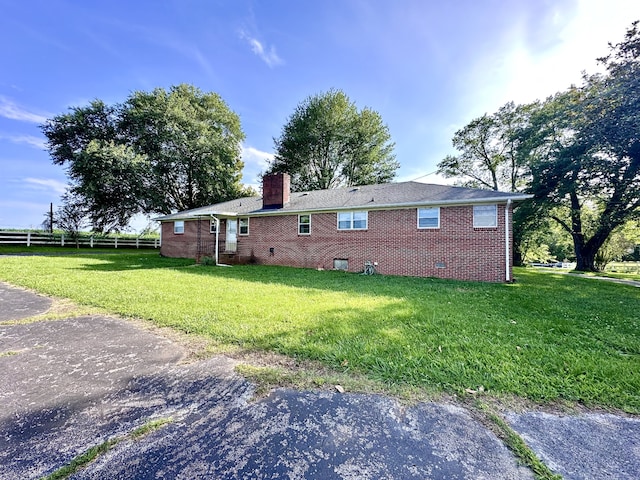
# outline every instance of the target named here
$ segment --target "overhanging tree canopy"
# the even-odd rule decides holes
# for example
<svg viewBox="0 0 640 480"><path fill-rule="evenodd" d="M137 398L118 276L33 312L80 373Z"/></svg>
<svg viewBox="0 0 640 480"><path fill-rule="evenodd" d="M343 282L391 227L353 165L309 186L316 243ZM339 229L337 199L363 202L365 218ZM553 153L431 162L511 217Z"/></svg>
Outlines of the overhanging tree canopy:
<svg viewBox="0 0 640 480"><path fill-rule="evenodd" d="M578 270L596 270L595 257L612 232L629 220L640 217L640 32L636 21L627 32L624 42L611 46L611 54L598 60L606 67L607 74L585 76L583 85L549 99L534 120L534 134L538 139L540 153L532 165L533 179L531 190L542 207L555 207L553 216L573 238Z"/></svg>
<svg viewBox="0 0 640 480"><path fill-rule="evenodd" d="M239 118L216 93L205 93L194 87L182 84L166 90L159 88L149 92L135 92L122 104L108 105L98 100L91 102L90 106L73 108L70 113L57 116L45 123L42 128L48 140L49 151L55 164L66 165L73 196L84 200L94 229L104 231L123 228L135 213L163 214L227 200L242 195L241 174L241 143L244 138Z"/></svg>

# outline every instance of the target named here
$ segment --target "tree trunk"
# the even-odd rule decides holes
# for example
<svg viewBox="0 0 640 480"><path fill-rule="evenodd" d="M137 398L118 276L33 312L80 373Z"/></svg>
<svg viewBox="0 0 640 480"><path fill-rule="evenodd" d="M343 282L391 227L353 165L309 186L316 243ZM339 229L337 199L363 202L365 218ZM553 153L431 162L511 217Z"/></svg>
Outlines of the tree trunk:
<svg viewBox="0 0 640 480"><path fill-rule="evenodd" d="M524 259L521 251L519 245L515 245L515 243L514 242L513 257L513 265L516 266L523 266Z"/></svg>
<svg viewBox="0 0 640 480"><path fill-rule="evenodd" d="M582 249L579 253L576 249L576 266L575 270L578 271L589 272L593 272L597 271L595 265L595 259L596 251Z"/></svg>
<svg viewBox="0 0 640 480"><path fill-rule="evenodd" d="M595 272L599 271L596 265L595 258L599 250L602 246L608 235L604 235L601 231L588 240L588 242L584 242L584 238L581 234L577 240L578 235L574 236L574 242L576 257L576 271Z"/></svg>
<svg viewBox="0 0 640 480"><path fill-rule="evenodd" d="M593 251L585 246L584 235L580 232L572 232L573 243L576 256L576 266L575 270L589 272L595 271L595 254L597 250Z"/></svg>

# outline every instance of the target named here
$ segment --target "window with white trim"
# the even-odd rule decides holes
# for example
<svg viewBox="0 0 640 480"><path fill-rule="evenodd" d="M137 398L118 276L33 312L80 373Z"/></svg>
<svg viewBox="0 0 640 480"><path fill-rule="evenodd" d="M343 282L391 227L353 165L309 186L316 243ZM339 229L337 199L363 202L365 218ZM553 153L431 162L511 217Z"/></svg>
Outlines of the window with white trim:
<svg viewBox="0 0 640 480"><path fill-rule="evenodd" d="M174 221L174 234L184 234L184 221Z"/></svg>
<svg viewBox="0 0 640 480"><path fill-rule="evenodd" d="M354 211L352 212L339 212L337 216L338 226L338 230L366 230L368 227L368 211Z"/></svg>
<svg viewBox="0 0 640 480"><path fill-rule="evenodd" d="M298 215L298 235L310 235L311 231L311 216L308 214Z"/></svg>
<svg viewBox="0 0 640 480"><path fill-rule="evenodd" d="M210 232L211 234L215 234L217 230L217 221L213 219L211 219L210 222Z"/></svg>
<svg viewBox="0 0 640 480"><path fill-rule="evenodd" d="M239 218L239 223L238 234L241 235L249 235L249 218L247 217L243 217Z"/></svg>
<svg viewBox="0 0 640 480"><path fill-rule="evenodd" d="M418 226L419 229L436 229L440 228L440 207L435 207L433 208L417 208Z"/></svg>
<svg viewBox="0 0 640 480"><path fill-rule="evenodd" d="M473 228L493 228L497 227L497 205L479 205L473 206Z"/></svg>

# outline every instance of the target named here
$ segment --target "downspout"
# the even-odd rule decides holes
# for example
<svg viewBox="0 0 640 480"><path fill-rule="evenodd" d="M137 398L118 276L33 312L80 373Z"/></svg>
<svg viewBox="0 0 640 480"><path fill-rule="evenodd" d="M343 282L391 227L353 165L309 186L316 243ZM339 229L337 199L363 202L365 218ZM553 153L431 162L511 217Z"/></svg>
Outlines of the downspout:
<svg viewBox="0 0 640 480"><path fill-rule="evenodd" d="M220 220L216 217L213 215L211 215L211 218L215 220L216 224L215 245L215 264L219 266L219 234Z"/></svg>
<svg viewBox="0 0 640 480"><path fill-rule="evenodd" d="M505 260L506 282L511 281L510 268L510 247L509 224L509 209L512 201L510 197L507 201L505 208Z"/></svg>

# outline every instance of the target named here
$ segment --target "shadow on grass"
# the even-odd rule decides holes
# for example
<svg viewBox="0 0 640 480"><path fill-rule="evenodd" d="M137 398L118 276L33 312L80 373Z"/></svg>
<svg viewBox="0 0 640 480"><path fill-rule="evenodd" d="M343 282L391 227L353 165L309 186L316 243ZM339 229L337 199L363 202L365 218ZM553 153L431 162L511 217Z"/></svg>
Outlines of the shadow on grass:
<svg viewBox="0 0 640 480"><path fill-rule="evenodd" d="M193 259L187 259L169 258L161 257L158 252L138 251L118 252L108 251L110 252L88 253L85 252L72 255L74 258L92 260L90 262L72 267L79 270L114 272L122 271L175 268L180 267L196 266ZM59 255L49 254L47 257L54 257ZM70 255L60 255L62 257L67 257Z"/></svg>
<svg viewBox="0 0 640 480"><path fill-rule="evenodd" d="M503 301L510 303L515 300L515 306L525 307L562 308L576 305L578 299L584 299L589 303L595 298L617 297L625 286L600 282L562 274L541 273L525 268L514 268L515 283L507 284L452 280L433 278L407 277L379 275L367 276L341 271L319 271L312 269L259 265L239 265L228 267L195 265L193 259L185 259L161 257L155 252L129 252L116 255L77 254L75 258L89 259L93 261L74 267L82 270L112 272L139 270L155 270L178 269L185 274L215 279L239 281L267 285L278 285L296 288L350 293L358 295L382 295L397 298L418 298L432 294L449 296L446 300L465 304L488 298L498 303L493 308L500 308ZM640 299L640 290L630 292L632 298Z"/></svg>
<svg viewBox="0 0 640 480"><path fill-rule="evenodd" d="M385 294L384 290L390 288L394 290L399 287L430 289L434 288L481 289L492 289L504 287L504 285L479 282L469 282L431 278L404 277L379 275L365 276L354 273L339 271L319 271L311 269L277 266L257 265L211 266L195 265L193 259L168 258L150 254L139 254L135 253L107 256L88 254L79 254L74 257L92 260L92 262L76 266L79 270L114 272L141 269L167 269L180 268L185 273L204 277L225 279L268 284L275 284L297 288L327 289L337 291L353 291L357 293Z"/></svg>

